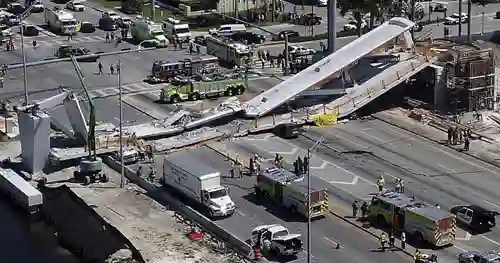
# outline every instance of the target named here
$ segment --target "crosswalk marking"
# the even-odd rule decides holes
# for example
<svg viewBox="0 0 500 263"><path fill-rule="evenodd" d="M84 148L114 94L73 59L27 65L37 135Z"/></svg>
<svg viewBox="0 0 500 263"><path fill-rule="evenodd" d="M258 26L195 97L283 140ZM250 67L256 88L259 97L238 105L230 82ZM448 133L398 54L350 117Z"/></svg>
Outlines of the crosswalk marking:
<svg viewBox="0 0 500 263"><path fill-rule="evenodd" d="M73 37L69 42L67 37L61 37L53 38L45 36L46 37L34 37L29 40L36 40L38 47L45 47L57 45L61 45L66 44L70 42L74 44L79 43L104 42L106 37L98 35L93 36L81 36ZM14 39L14 46L19 49L20 46L20 36L16 36ZM33 47L31 41L25 41L24 47Z"/></svg>

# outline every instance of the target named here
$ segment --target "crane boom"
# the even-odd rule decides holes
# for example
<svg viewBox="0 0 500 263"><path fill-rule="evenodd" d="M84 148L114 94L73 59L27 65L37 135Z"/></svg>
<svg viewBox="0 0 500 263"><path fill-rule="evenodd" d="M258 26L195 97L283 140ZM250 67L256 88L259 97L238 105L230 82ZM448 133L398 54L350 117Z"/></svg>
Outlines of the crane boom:
<svg viewBox="0 0 500 263"><path fill-rule="evenodd" d="M97 156L96 152L95 131L95 122L96 124L95 115L95 108L91 97L86 86L83 74L81 69L75 57L71 55L71 60L77 74L78 78L87 98L89 106L89 117L88 132L87 147L89 151L89 160L95 160Z"/></svg>

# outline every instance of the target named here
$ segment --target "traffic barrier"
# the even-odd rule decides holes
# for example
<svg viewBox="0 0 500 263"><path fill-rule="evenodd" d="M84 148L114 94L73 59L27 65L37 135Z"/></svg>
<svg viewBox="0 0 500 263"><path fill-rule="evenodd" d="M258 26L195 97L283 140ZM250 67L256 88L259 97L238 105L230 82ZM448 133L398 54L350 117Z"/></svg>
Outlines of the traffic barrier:
<svg viewBox="0 0 500 263"><path fill-rule="evenodd" d="M253 260L253 249L249 244L228 232L220 226L192 208L184 204L167 192L165 191L158 191L156 186L140 177L132 170L128 167L124 167L124 173L127 179L136 184L140 187L149 192L157 200L168 204L170 208L180 213L187 218L198 223L200 225L206 230L213 234L226 243L229 244L232 249L244 258ZM112 158L111 156L103 156L102 159L104 163L114 170L120 172L121 168L120 163Z"/></svg>

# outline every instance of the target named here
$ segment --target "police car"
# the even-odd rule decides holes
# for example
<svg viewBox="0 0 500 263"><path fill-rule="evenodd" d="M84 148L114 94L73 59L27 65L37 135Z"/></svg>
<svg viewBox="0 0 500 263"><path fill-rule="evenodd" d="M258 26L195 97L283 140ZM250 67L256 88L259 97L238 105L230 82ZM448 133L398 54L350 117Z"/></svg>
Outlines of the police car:
<svg viewBox="0 0 500 263"><path fill-rule="evenodd" d="M457 206L452 208L450 212L456 215L457 222L475 231L487 231L496 226L495 216L499 215L499 213L495 211L491 211L479 206L475 205L470 205L466 206Z"/></svg>

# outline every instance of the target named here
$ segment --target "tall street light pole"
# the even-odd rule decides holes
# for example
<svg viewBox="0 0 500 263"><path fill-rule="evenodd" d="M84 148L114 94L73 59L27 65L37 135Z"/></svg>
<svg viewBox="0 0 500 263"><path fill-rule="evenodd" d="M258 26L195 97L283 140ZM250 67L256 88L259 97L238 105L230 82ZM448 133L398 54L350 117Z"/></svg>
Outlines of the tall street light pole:
<svg viewBox="0 0 500 263"><path fill-rule="evenodd" d="M308 211L307 222L307 263L312 263L311 242L312 239L311 234L311 209L310 211L311 203L311 174L310 172L311 168L310 164L313 151L325 140L324 136L322 136L313 146L308 149L307 154L308 161L307 174L307 185L308 193L307 202L308 206L307 207Z"/></svg>
<svg viewBox="0 0 500 263"><path fill-rule="evenodd" d="M120 141L119 139L120 160L120 164L121 168L120 175L120 188L124 188L125 179L124 172L124 166L123 145L123 105L122 94L121 75L121 71L122 69L121 64L121 60L118 61L117 69L118 77L119 99L119 135Z"/></svg>
<svg viewBox="0 0 500 263"><path fill-rule="evenodd" d="M20 24L21 44L22 61L23 67L23 81L25 102L24 103L26 106L29 105L28 94L28 87L27 72L26 61L26 57L24 49L24 27L22 23L22 21L28 17L31 13L31 11L33 7L33 3L31 3L30 6L27 6L27 9L20 15L18 17Z"/></svg>

